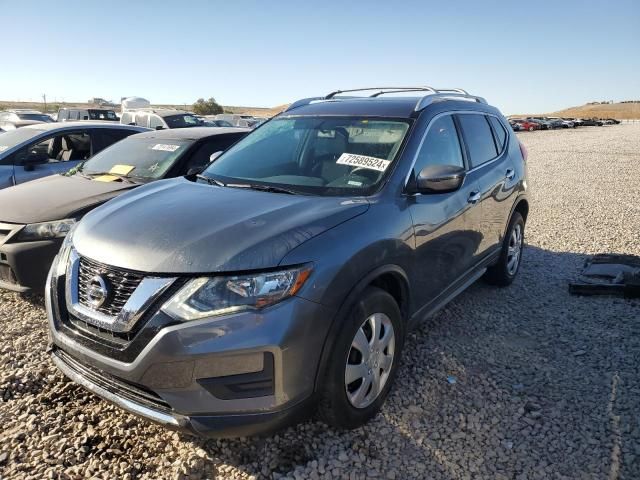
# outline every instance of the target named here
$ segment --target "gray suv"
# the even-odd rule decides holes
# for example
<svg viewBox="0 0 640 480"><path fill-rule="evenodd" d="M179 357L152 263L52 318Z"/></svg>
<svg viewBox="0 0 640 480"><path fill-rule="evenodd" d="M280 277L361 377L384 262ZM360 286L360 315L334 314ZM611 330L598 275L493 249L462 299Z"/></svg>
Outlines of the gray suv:
<svg viewBox="0 0 640 480"><path fill-rule="evenodd" d="M528 211L525 151L498 110L464 91L417 88L361 89L370 95L354 97L355 91L340 91L296 102L225 152L198 177L162 180L127 193L89 213L68 236L50 271L46 296L53 362L72 380L126 410L175 429L208 436L242 436L272 431L317 411L322 420L337 428L355 428L379 411L397 374L407 330L454 298L480 277L498 286L510 285L518 272Z"/></svg>

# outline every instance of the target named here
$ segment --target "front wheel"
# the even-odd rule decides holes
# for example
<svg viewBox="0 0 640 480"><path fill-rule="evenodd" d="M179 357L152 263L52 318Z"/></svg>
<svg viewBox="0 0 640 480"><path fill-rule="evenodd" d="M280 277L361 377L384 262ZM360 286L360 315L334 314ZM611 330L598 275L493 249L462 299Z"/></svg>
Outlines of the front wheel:
<svg viewBox="0 0 640 480"><path fill-rule="evenodd" d="M524 220L519 212L514 212L511 219L502 247L498 262L494 265L488 268L485 277L486 281L491 284L501 286L507 286L511 284L515 278L520 267L524 242L524 231L525 225Z"/></svg>
<svg viewBox="0 0 640 480"><path fill-rule="evenodd" d="M352 429L363 425L380 410L394 381L401 355L404 339L404 327L399 308L394 298L385 291L375 287L368 287L345 319L331 351L329 361L319 391L318 413L322 421L334 427L344 429Z"/></svg>

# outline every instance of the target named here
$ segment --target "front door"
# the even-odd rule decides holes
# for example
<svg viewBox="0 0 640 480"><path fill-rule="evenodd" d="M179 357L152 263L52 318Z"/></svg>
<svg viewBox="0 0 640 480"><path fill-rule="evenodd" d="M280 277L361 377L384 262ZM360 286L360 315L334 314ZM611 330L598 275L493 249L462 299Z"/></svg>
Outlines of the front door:
<svg viewBox="0 0 640 480"><path fill-rule="evenodd" d="M417 295L415 307L419 307L432 301L472 268L474 254L482 240L477 224L481 221L480 208L478 202L478 184L469 178L465 178L462 186L457 191L446 193L414 194L410 199L410 210L414 224L415 244L414 279ZM414 180L424 167L432 165L449 165L465 168L465 156L461 147L460 137L453 115L445 114L432 121L424 141L420 148L411 176Z"/></svg>
<svg viewBox="0 0 640 480"><path fill-rule="evenodd" d="M87 130L61 133L43 140L41 139L18 152L15 156L15 180L16 184L22 183L53 174L66 172L91 156L92 152L91 137Z"/></svg>

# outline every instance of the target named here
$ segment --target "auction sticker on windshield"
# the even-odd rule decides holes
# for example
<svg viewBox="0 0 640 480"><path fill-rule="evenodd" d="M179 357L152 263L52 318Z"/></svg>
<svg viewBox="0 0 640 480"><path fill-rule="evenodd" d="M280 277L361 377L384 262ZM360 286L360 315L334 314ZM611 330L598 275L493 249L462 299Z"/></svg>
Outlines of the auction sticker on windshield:
<svg viewBox="0 0 640 480"><path fill-rule="evenodd" d="M181 145L163 144L157 144L152 147L152 150L157 150L161 151L174 152L181 147L179 146Z"/></svg>
<svg viewBox="0 0 640 480"><path fill-rule="evenodd" d="M388 160L372 157L347 153L343 153L337 160L336 164L346 165L363 168L384 172L388 167L391 162Z"/></svg>

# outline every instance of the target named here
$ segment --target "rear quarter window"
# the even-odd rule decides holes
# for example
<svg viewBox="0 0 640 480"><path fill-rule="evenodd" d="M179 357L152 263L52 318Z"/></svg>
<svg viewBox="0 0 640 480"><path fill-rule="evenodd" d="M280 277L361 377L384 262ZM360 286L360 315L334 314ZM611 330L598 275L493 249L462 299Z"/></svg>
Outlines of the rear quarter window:
<svg viewBox="0 0 640 480"><path fill-rule="evenodd" d="M499 155L503 151L507 134L507 133L501 121L495 117L491 116L487 116L492 127L496 138L496 142L498 149Z"/></svg>
<svg viewBox="0 0 640 480"><path fill-rule="evenodd" d="M458 116L463 132L464 139L470 155L470 163L472 168L476 167L491 160L497 156L497 152L493 134L486 116L481 114L459 114Z"/></svg>

